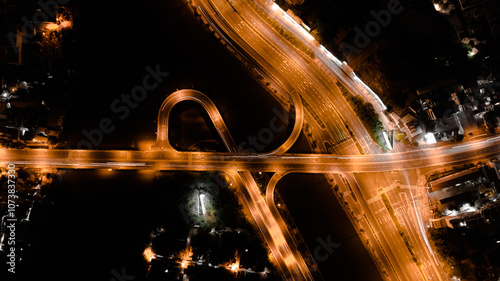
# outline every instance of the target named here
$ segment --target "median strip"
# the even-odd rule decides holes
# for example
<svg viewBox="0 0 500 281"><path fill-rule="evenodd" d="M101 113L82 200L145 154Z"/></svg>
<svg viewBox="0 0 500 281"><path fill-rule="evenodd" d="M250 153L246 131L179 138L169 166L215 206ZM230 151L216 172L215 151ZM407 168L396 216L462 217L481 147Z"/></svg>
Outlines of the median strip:
<svg viewBox="0 0 500 281"><path fill-rule="evenodd" d="M409 243L409 241L410 237L406 234L405 229L400 223L395 214L394 209L393 209L387 196L384 192L383 194L381 194L382 199L389 213L397 228L398 232L404 241L406 246L410 253L413 259L420 271L421 271L421 262L417 259L416 255L413 250L413 248Z"/></svg>

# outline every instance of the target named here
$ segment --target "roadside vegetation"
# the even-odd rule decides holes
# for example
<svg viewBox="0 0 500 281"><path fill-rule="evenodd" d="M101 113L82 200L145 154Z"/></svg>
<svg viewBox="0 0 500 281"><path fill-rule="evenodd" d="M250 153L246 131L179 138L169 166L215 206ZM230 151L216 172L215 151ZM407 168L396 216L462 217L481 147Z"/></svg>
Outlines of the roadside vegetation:
<svg viewBox="0 0 500 281"><path fill-rule="evenodd" d="M465 84L475 83L473 79L490 68L482 59L471 58L467 55L473 43L464 44L461 40L468 35L467 24L460 24L462 31L455 30L450 22L459 19L460 9L454 11L452 15L442 15L434 9L432 1L402 1L403 12L390 16L388 25L383 26L373 38L365 33L371 22L377 22L371 13L386 10L389 1L363 1L359 0L347 1L305 1L300 5L290 5L284 0L275 0L278 5L289 8L309 26L314 37L340 60L345 60L368 85L373 91L377 93L391 111L401 112L416 96L416 90L436 82L451 79L456 79ZM474 46L480 50L478 57L496 57L496 51L490 41L486 44L478 44ZM362 33L366 36L366 44L358 43ZM486 34L477 35L477 39L481 42ZM355 49L347 48L345 44L352 45ZM460 39L456 40L459 33Z"/></svg>
<svg viewBox="0 0 500 281"><path fill-rule="evenodd" d="M476 228L459 228L455 229L447 228L429 228L428 232L428 236L440 258L444 269L450 276L456 276L462 280L471 281L487 280L498 269L499 259L499 251L497 246L498 224L493 222ZM498 215L498 208L494 208L494 213Z"/></svg>
<svg viewBox="0 0 500 281"><path fill-rule="evenodd" d="M457 248L452 245L455 239L452 238L451 229L446 228L440 229L430 228L428 232L428 236L433 243L435 247L436 251L439 255L442 262L444 266L444 270L448 273L454 276L463 276L463 273L461 269L460 262L458 262L462 259L457 256Z"/></svg>
<svg viewBox="0 0 500 281"><path fill-rule="evenodd" d="M375 110L372 104L364 101L361 97L352 95L340 82L335 83L340 89L342 93L359 118L363 123L368 130L371 138L380 146L385 150L389 149L388 148L382 134L383 130L383 126L379 119L378 115Z"/></svg>
<svg viewBox="0 0 500 281"><path fill-rule="evenodd" d="M395 131L394 139L398 142L401 142L405 145L410 145L416 147L420 146L419 145L419 143L415 141L411 142L408 138L405 132Z"/></svg>

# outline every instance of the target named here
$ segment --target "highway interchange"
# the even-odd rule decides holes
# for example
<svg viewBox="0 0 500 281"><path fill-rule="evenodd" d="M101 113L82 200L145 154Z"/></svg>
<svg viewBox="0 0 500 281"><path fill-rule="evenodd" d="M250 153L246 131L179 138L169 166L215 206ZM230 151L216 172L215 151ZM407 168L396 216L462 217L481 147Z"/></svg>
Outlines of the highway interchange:
<svg viewBox="0 0 500 281"><path fill-rule="evenodd" d="M351 200L350 204L361 214L367 218L361 222L367 230L367 236L371 237L388 277L395 280L417 280L421 277L394 226L388 219L387 211L377 196L364 185L359 186L353 173L370 172L386 172L463 163L488 159L500 155L500 136L476 141L465 144L400 153L391 153L372 155L285 154L283 146L273 152L260 154L253 153L247 154L239 152L220 114L214 104L202 93L192 90L181 90L170 95L164 102L159 114L157 144L147 151L91 150L29 150L4 149L0 151L0 163L37 167L96 168L177 170L224 171L229 174L240 188L242 197L265 238L282 271L289 280L312 280L307 264L297 250L285 224L274 205L274 188L279 179L289 173L324 173L334 178L339 185L352 192L353 196L362 200ZM185 100L195 101L203 105L228 149L229 153L211 152L185 152L177 151L171 147L166 133L169 114L174 105ZM277 172L270 182L265 199L261 194L252 176L251 171ZM413 230L412 235L414 239L422 240L420 232ZM419 248L428 259L432 259L426 247ZM291 139L296 138L296 132L292 132L285 144L289 144ZM419 224L412 218L407 224L415 226ZM433 269L434 274L441 275L440 271ZM299 126L294 126L294 130L301 130ZM433 262L427 265L432 268Z"/></svg>
<svg viewBox="0 0 500 281"><path fill-rule="evenodd" d="M160 108L156 144L147 151L87 150L0 149L0 163L34 167L59 167L77 169L89 168L224 171L230 175L239 188L239 196L246 205L267 243L283 275L285 280L314 280L307 263L298 251L294 241L274 204L274 188L280 179L290 173L321 173L338 185L346 200L360 219L354 222L367 231L364 235L371 245L369 250L378 265L382 276L388 280L448 280L427 243L419 212L420 208L416 188L421 169L489 160L500 155L500 136L487 138L461 144L403 152L381 153L381 149L372 141L362 123L342 96L335 82L340 81L354 94L360 94L357 82L340 70L338 63L313 42L307 42L307 38L294 28L291 23L274 16L280 23L306 42L316 52L316 59L312 60L293 47L269 26L246 1L222 0L191 0L190 4L202 20L244 64L251 66L278 90L275 97L284 105L293 106L295 121L293 129L287 140L275 150L265 153L246 153L237 147L220 113L212 101L206 95L194 90L180 90L168 96ZM210 117L228 152L188 152L176 151L168 142L168 120L171 109L178 103L188 100L201 104ZM408 187L402 192L392 189L385 192L410 235L410 241L422 265L420 269L414 262L380 198L379 185L370 185L368 179L375 174L382 174L380 182L389 182L397 177ZM307 154L286 153L298 138L306 122L313 128L315 136L321 144L315 153ZM341 151L337 154L329 154L322 144L326 142L337 145L347 142L358 143L365 155L351 154ZM271 178L266 194L262 195L251 173L256 171L277 173ZM262 1L261 6L271 14L273 9L270 4ZM391 127L390 122L382 118L386 127ZM376 105L378 112L384 108Z"/></svg>

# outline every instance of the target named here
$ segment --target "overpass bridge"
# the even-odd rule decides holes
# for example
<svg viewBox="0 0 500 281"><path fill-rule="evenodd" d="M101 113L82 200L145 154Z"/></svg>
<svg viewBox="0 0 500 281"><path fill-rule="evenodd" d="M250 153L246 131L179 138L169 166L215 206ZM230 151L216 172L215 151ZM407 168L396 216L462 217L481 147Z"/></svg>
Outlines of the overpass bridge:
<svg viewBox="0 0 500 281"><path fill-rule="evenodd" d="M274 205L273 192L276 184L285 174L294 173L351 174L355 172L379 172L422 168L464 163L492 158L500 155L500 136L488 138L454 146L424 149L410 152L363 155L297 154L285 153L299 137L303 121L303 107L300 97L293 90L289 93L294 103L295 121L293 130L287 140L278 148L268 153L241 153L235 143L221 115L212 101L200 92L192 90L180 90L168 96L161 106L158 118L158 129L157 140L154 146L146 151L112 150L87 150L67 149L61 150L33 149L0 149L0 164L4 165L13 164L30 167L52 167L78 169L99 168L133 170L146 169L157 170L223 171L229 174L238 185L241 199L250 211L272 252L281 271L287 280L314 280L306 262L299 252L283 220ZM214 124L228 152L185 152L174 150L168 139L168 120L170 112L175 105L186 100L196 101L203 106ZM267 199L263 197L250 171L276 172L275 176L269 184Z"/></svg>

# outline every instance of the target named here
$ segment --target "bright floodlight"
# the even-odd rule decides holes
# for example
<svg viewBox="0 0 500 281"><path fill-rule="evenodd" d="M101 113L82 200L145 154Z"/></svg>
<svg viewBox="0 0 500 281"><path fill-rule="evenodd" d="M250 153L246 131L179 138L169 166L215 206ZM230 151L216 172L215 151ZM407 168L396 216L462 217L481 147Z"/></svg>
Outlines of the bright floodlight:
<svg viewBox="0 0 500 281"><path fill-rule="evenodd" d="M383 132L383 136L386 143L389 149L392 150L393 148L391 143L386 132L384 130Z"/></svg>
<svg viewBox="0 0 500 281"><path fill-rule="evenodd" d="M144 251L143 254L144 258L149 262L151 262L151 260L156 258L156 254L153 251L149 245Z"/></svg>
<svg viewBox="0 0 500 281"><path fill-rule="evenodd" d="M465 203L467 204L462 205L460 209L460 211L466 211L467 210L471 207L469 203Z"/></svg>
<svg viewBox="0 0 500 281"><path fill-rule="evenodd" d="M205 215L205 208L203 198L205 197L204 194L200 194L199 197L201 208L202 214Z"/></svg>
<svg viewBox="0 0 500 281"><path fill-rule="evenodd" d="M427 144L435 144L436 142L436 140L433 133L427 133L425 137L426 139Z"/></svg>
<svg viewBox="0 0 500 281"><path fill-rule="evenodd" d="M231 270L235 272L238 271L239 266L238 263L234 263L229 266Z"/></svg>

